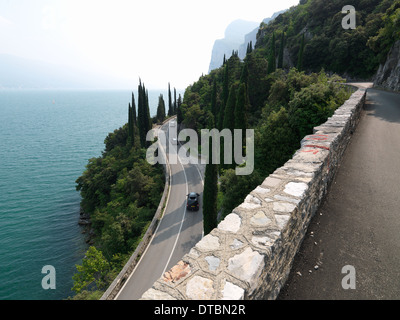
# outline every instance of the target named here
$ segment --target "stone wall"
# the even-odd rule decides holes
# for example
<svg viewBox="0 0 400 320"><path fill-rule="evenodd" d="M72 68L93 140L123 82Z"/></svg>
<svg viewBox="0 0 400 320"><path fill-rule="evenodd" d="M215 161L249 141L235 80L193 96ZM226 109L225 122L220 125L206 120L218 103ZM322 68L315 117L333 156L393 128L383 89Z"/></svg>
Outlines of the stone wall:
<svg viewBox="0 0 400 320"><path fill-rule="evenodd" d="M167 300L171 299L184 300L202 300L211 299L215 300L268 299L276 299L289 274L295 256L305 235L311 219L317 211L335 174L347 145L358 122L367 92L363 89L358 89L335 113L326 123L314 128L314 134L305 137L301 143L301 147L285 165L266 178L264 182L250 193L242 204L233 210L211 233L206 236L175 266L162 277L142 296L142 300Z"/></svg>

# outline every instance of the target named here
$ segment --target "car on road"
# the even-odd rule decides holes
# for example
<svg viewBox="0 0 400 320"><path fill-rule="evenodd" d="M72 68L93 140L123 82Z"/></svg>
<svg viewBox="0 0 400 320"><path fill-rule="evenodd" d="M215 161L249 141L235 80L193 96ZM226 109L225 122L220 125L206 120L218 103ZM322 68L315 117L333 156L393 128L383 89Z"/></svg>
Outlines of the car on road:
<svg viewBox="0 0 400 320"><path fill-rule="evenodd" d="M187 195L187 210L198 211L199 209L199 194L194 192L192 192Z"/></svg>

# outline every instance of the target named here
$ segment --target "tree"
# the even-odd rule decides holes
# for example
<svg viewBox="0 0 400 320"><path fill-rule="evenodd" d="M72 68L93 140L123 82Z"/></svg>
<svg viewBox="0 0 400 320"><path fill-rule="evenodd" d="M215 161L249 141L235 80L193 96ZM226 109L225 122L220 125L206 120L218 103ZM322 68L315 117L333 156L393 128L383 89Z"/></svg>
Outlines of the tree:
<svg viewBox="0 0 400 320"><path fill-rule="evenodd" d="M217 84L215 79L213 82L213 86L211 98L211 111L214 117L214 119L216 119L218 114L217 105L217 100L216 102L217 96Z"/></svg>
<svg viewBox="0 0 400 320"><path fill-rule="evenodd" d="M253 41L250 41L247 46L246 55L249 54L253 51L252 42Z"/></svg>
<svg viewBox="0 0 400 320"><path fill-rule="evenodd" d="M103 289L106 275L110 268L109 264L103 255L101 251L97 250L95 247L91 246L88 250L85 257L82 262L82 265L76 265L78 273L74 274L73 278L74 284L72 290L78 293L85 289L90 289L91 286L94 286L98 289Z"/></svg>
<svg viewBox="0 0 400 320"><path fill-rule="evenodd" d="M139 97L138 102L138 126L139 130L140 142L143 149L148 145L146 138L148 132L152 126L150 117L148 97L148 93L144 85L140 81L138 89L138 93Z"/></svg>
<svg viewBox="0 0 400 320"><path fill-rule="evenodd" d="M222 129L228 129L232 131L232 133L235 127L235 112L237 93L237 88L238 84L236 83L231 86L229 93L228 99L226 105L224 119Z"/></svg>
<svg viewBox="0 0 400 320"><path fill-rule="evenodd" d="M217 227L217 213L218 215L217 208L218 182L218 164L212 164L213 152L218 152L218 150L213 150L213 143L209 143L209 160L205 170L205 175L203 197L203 208L204 230L204 235L209 234L213 229ZM212 114L209 118L209 130L213 129L215 125Z"/></svg>
<svg viewBox="0 0 400 320"><path fill-rule="evenodd" d="M177 111L177 101L176 92L176 88L174 88L174 97L173 110L173 114L176 115Z"/></svg>
<svg viewBox="0 0 400 320"><path fill-rule="evenodd" d="M281 37L279 52L278 57L278 63L277 68L283 69L283 58L285 42L285 34L283 31Z"/></svg>
<svg viewBox="0 0 400 320"><path fill-rule="evenodd" d="M135 100L134 94L132 91L132 107L133 119L133 123L135 127L137 124L137 114Z"/></svg>
<svg viewBox="0 0 400 320"><path fill-rule="evenodd" d="M180 124L181 124L183 120L183 116L181 107L182 103L182 98L180 94L179 93L177 104L177 123Z"/></svg>
<svg viewBox="0 0 400 320"><path fill-rule="evenodd" d="M170 82L168 85L168 108L169 106L168 112L168 116L172 116L173 114L173 109L172 100L170 86Z"/></svg>
<svg viewBox="0 0 400 320"><path fill-rule="evenodd" d="M241 129L244 131L242 131L245 137L245 131L247 127L247 114L249 103L246 85L245 83L241 83L238 90L237 95L236 103L234 111L234 124L235 122L234 128L237 129Z"/></svg>
<svg viewBox="0 0 400 320"><path fill-rule="evenodd" d="M295 135L291 126L290 125L288 112L282 106L278 112L273 111L256 131L255 140L255 165L258 170L260 170L262 176L266 176L270 174L278 167L284 164L293 154L296 149L298 149L300 139Z"/></svg>
<svg viewBox="0 0 400 320"><path fill-rule="evenodd" d="M133 141L132 124L133 126L132 112L132 108L130 103L129 102L128 111L128 143L132 143Z"/></svg>
<svg viewBox="0 0 400 320"><path fill-rule="evenodd" d="M226 106L229 95L229 67L228 63L225 63L224 71L223 76L224 76L223 80L222 99L222 106L219 111L218 117L218 121L217 126L219 130L222 130L224 121L225 111Z"/></svg>
<svg viewBox="0 0 400 320"><path fill-rule="evenodd" d="M162 93L161 95L160 93L159 100L157 110L157 118L158 122L162 123L165 119L166 114L164 113L166 112L165 108L165 104Z"/></svg>
<svg viewBox="0 0 400 320"><path fill-rule="evenodd" d="M298 57L297 69L300 71L304 70L303 69L304 51L305 41L305 37L303 32L301 43L300 49Z"/></svg>
<svg viewBox="0 0 400 320"><path fill-rule="evenodd" d="M276 70L276 48L275 50L276 42L275 33L273 33L270 45L270 48L268 60L268 74L272 73L273 72Z"/></svg>

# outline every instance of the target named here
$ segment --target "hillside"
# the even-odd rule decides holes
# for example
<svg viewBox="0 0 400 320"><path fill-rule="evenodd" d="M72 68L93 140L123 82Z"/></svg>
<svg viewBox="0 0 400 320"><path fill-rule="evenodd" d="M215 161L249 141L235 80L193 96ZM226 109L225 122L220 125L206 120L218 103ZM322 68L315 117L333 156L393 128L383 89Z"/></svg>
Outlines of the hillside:
<svg viewBox="0 0 400 320"><path fill-rule="evenodd" d="M304 48L302 65L305 71L316 72L323 68L327 71L337 73L349 79L359 79L370 80L376 72L380 63L384 63L389 50L396 40L400 39L400 26L398 16L399 1L387 0L356 0L351 2L356 10L356 29L343 30L341 23L345 15L341 12L343 7L349 3L345 0L302 0L298 6L292 8L279 16L270 24L261 26L258 35L256 47L260 50L268 51L274 33L277 40L275 45L278 50L282 33L284 33L285 48L284 67L297 66L298 58L303 37L304 35Z"/></svg>

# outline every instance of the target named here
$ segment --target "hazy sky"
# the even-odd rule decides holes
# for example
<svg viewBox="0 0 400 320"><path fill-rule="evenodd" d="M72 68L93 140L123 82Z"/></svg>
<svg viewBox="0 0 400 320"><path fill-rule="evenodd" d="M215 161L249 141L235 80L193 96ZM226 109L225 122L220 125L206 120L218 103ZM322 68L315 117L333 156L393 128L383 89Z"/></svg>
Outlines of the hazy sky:
<svg viewBox="0 0 400 320"><path fill-rule="evenodd" d="M298 4L299 0L195 0L144 0L140 1L126 0L0 0L0 53L16 55L21 57L77 67L82 70L91 69L132 81L134 88L140 76L148 88L166 88L169 81L172 87L184 88L191 84L208 71L214 41L224 37L224 31L231 22L238 19L260 22L275 12Z"/></svg>

